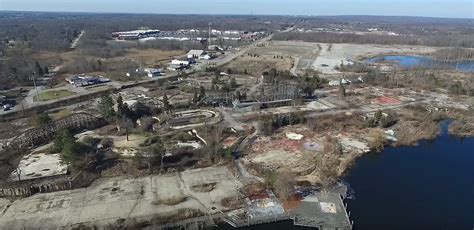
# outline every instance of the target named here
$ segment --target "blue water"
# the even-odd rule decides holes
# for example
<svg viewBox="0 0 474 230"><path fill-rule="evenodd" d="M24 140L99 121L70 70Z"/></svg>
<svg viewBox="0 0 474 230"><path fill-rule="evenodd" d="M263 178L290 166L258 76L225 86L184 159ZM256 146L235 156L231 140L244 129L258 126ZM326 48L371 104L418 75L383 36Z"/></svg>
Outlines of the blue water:
<svg viewBox="0 0 474 230"><path fill-rule="evenodd" d="M419 146L401 147L388 147L381 153L368 154L357 160L356 164L348 173L344 180L350 184L350 189L354 192L353 199L347 200L349 210L353 221L355 230L455 230L459 229L474 230L474 138L458 138L447 134L448 122L442 122L443 134L432 141L420 141ZM304 228L294 227L291 221L243 228L247 230L308 229ZM215 229L232 229L232 227L224 224Z"/></svg>
<svg viewBox="0 0 474 230"><path fill-rule="evenodd" d="M413 229L421 230L452 229L474 229L474 138L459 138L448 135L444 132L442 136L432 141L421 141L419 146L398 148L388 147L381 153L367 155L358 160L355 167L351 169L345 180L349 183L354 192L355 199L348 201L348 208L351 213L351 219L355 221L354 229L372 230ZM443 124L445 132L448 125Z"/></svg>
<svg viewBox="0 0 474 230"><path fill-rule="evenodd" d="M366 60L367 63L375 63L385 61L393 62L397 63L400 67L409 69L419 67L433 68L440 69L455 69L462 72L474 72L474 60L448 61L442 61L438 60L428 57L423 56L393 55L395 56L390 55L388 56L382 56L371 58Z"/></svg>

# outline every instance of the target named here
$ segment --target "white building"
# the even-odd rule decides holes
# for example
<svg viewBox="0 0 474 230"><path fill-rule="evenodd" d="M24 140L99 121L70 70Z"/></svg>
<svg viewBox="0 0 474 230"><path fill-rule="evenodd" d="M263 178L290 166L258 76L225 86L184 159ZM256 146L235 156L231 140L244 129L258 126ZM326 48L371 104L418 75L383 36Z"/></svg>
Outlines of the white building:
<svg viewBox="0 0 474 230"><path fill-rule="evenodd" d="M181 60L175 59L171 61L171 65L186 66L190 65L190 62L187 60Z"/></svg>
<svg viewBox="0 0 474 230"><path fill-rule="evenodd" d="M350 80L342 79L340 80L333 80L329 81L329 85L332 86L340 86L341 84L343 85L347 85L351 83L351 81Z"/></svg>
<svg viewBox="0 0 474 230"><path fill-rule="evenodd" d="M142 38L153 37L158 37L161 31L159 30L152 29L150 30L138 30L128 31L114 32L112 33L112 37L117 39L120 40L137 40Z"/></svg>
<svg viewBox="0 0 474 230"><path fill-rule="evenodd" d="M202 56L199 56L199 59L208 60L212 59L212 56L208 54L206 54Z"/></svg>
<svg viewBox="0 0 474 230"><path fill-rule="evenodd" d="M144 71L143 72L147 74L147 76L151 78L154 77L160 76L162 71L159 69L150 68L146 68L142 70Z"/></svg>
<svg viewBox="0 0 474 230"><path fill-rule="evenodd" d="M199 58L201 56L205 55L205 51L203 50L190 50L187 54L187 58L191 58L189 59L194 58L192 59Z"/></svg>

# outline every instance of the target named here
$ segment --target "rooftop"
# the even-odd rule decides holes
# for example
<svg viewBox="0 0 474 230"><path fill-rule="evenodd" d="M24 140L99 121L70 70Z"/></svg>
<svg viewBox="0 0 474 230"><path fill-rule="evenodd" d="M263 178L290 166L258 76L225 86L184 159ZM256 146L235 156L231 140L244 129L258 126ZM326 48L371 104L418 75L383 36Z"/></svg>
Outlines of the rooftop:
<svg viewBox="0 0 474 230"><path fill-rule="evenodd" d="M339 193L327 192L319 192L313 195L310 195L303 199L300 206L293 211L294 217L294 222L296 226L317 227L320 229L339 229L341 230L352 229L351 224L342 200Z"/></svg>

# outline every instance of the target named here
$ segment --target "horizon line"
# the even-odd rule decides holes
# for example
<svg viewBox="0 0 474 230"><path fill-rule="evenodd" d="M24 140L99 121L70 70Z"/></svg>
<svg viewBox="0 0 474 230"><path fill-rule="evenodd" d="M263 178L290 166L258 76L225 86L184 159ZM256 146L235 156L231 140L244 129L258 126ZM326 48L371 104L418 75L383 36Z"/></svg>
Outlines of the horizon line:
<svg viewBox="0 0 474 230"><path fill-rule="evenodd" d="M185 15L208 16L265 16L273 16L296 17L355 17L398 17L421 18L446 19L467 20L473 20L474 22L474 17L469 18L459 17L428 16L404 15L395 15L357 14L326 15L322 14L315 15L305 14L259 14L251 13L247 14L241 13L214 14L210 13L205 14L193 13L160 13L142 12L144 13L136 12L118 12L86 11L51 11L19 10L0 10L0 13L4 12L17 13L55 13L62 14L60 13L77 14L124 14L147 15Z"/></svg>

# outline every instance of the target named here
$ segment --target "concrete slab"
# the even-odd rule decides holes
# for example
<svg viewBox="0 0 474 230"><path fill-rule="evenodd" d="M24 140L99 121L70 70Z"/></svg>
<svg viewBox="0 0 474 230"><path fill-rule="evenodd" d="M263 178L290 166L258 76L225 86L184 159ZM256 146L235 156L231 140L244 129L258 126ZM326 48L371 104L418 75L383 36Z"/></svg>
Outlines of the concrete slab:
<svg viewBox="0 0 474 230"><path fill-rule="evenodd" d="M320 192L309 196L302 200L301 205L292 212L294 216L295 225L299 226L316 227L320 229L341 229L346 230L352 229L350 222L343 203L339 193L325 192Z"/></svg>
<svg viewBox="0 0 474 230"><path fill-rule="evenodd" d="M137 178L127 178L119 177L98 179L92 185L86 188L43 194L36 194L30 197L14 201L8 208L9 202L0 200L0 209L6 210L0 213L0 229L47 229L68 228L82 224L95 226L99 229L115 224L120 219L129 219L133 218L140 221L155 219L166 219L172 216L181 215L185 212L205 213L216 208L221 211L228 211L221 204L222 199L237 196L240 183L232 175L226 167L210 167L210 168L191 170L179 174L159 175ZM211 182L217 182L213 190L208 193L192 191L190 188L195 185ZM186 198L171 205L156 203L157 196L161 198L171 198L177 194L181 194Z"/></svg>
<svg viewBox="0 0 474 230"><path fill-rule="evenodd" d="M62 163L59 154L50 154L40 153L38 154L31 154L24 156L17 168L9 177L9 181L18 181L19 179L24 180L34 179L67 174L67 165ZM18 176L18 171L20 174L20 179Z"/></svg>

